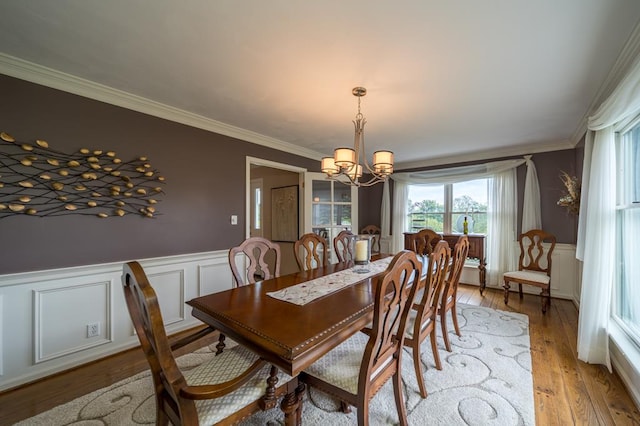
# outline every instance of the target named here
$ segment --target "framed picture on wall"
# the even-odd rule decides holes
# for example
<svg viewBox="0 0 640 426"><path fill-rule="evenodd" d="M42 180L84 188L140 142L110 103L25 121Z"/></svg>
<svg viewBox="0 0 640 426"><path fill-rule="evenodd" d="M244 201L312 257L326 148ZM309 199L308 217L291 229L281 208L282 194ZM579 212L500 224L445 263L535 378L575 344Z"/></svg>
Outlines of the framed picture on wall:
<svg viewBox="0 0 640 426"><path fill-rule="evenodd" d="M287 186L271 189L271 209L272 231L272 241L295 242L298 238L299 213L298 192L298 185Z"/></svg>

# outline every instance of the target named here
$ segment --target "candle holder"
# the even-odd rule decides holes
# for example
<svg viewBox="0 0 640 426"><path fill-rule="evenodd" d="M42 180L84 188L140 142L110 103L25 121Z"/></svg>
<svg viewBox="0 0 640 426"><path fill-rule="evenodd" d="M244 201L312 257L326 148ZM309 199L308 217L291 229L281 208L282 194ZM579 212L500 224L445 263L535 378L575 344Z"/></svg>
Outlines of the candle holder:
<svg viewBox="0 0 640 426"><path fill-rule="evenodd" d="M371 254L371 235L354 235L351 241L353 245L352 248L353 258L355 266L353 271L357 273L368 273L370 270L368 266L370 262Z"/></svg>

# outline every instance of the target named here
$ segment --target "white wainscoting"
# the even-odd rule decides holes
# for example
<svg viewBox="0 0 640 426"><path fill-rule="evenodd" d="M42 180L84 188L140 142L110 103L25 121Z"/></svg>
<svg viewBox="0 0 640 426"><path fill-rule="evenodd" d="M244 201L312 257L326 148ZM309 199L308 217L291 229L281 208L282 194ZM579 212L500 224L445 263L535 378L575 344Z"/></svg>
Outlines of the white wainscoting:
<svg viewBox="0 0 640 426"><path fill-rule="evenodd" d="M0 275L0 391L139 345L127 310L121 285L122 261L113 263L4 275ZM228 250L219 251L140 260L158 296L167 332L171 334L202 323L191 316L190 309L184 302L198 296L232 288L232 277L228 262ZM98 325L90 337L88 325Z"/></svg>

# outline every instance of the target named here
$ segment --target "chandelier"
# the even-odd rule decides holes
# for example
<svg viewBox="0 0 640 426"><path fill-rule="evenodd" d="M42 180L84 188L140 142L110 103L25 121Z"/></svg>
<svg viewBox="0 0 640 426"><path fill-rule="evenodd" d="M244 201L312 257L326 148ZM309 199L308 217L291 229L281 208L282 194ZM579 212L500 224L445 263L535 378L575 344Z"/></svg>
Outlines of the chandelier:
<svg viewBox="0 0 640 426"><path fill-rule="evenodd" d="M355 129L354 148L335 148L333 157L323 157L321 163L321 171L326 174L329 179L336 180L347 185L358 186L371 186L377 183L385 181L393 171L393 152L385 150L377 151L373 153L373 163L371 166L366 157L364 138L364 127L366 120L363 116L360 110L361 98L366 95L366 89L363 87L356 87L352 90L352 94L358 98L358 113L353 121ZM370 180L363 182L360 181L364 171L372 176ZM341 175L348 179L340 179Z"/></svg>

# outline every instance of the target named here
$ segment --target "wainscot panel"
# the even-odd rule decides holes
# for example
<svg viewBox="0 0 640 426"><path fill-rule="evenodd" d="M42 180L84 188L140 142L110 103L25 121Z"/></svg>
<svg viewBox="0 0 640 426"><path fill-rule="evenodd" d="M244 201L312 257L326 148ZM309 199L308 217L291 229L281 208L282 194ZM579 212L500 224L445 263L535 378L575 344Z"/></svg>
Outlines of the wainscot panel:
<svg viewBox="0 0 640 426"><path fill-rule="evenodd" d="M121 351L139 345L127 310L121 283L123 261L111 263L4 275L0 275L0 390L5 390ZM171 334L202 324L194 318L185 302L197 296L229 289L232 285L231 271L228 265L228 250L139 260L158 295L167 332Z"/></svg>

